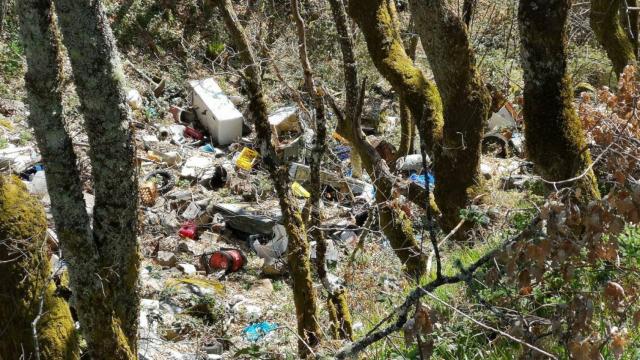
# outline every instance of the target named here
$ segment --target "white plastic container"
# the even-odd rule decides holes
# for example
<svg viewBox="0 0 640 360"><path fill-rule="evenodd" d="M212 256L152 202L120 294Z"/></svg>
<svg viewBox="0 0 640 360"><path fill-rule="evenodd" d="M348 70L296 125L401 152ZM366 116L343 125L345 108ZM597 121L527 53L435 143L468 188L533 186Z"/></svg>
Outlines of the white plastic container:
<svg viewBox="0 0 640 360"><path fill-rule="evenodd" d="M218 85L212 77L207 79L190 81L190 85L193 90L193 95L192 104L195 109L197 118L206 128L209 132L213 141L220 145L226 145L232 143L242 136L242 132L243 116Z"/></svg>

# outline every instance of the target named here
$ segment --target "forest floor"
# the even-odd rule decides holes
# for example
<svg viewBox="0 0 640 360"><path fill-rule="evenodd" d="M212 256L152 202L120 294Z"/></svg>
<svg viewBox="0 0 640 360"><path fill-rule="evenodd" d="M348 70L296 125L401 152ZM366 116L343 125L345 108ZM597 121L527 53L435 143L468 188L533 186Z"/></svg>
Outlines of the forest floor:
<svg viewBox="0 0 640 360"><path fill-rule="evenodd" d="M140 185L144 188L146 175L156 170L165 170L175 179L175 186L140 207L142 267L140 275L142 292L139 353L143 359L169 359L296 358L296 318L290 283L286 274L265 274L262 259L248 246L247 235L229 226L229 217L221 217L214 204L248 204L255 208L258 215L277 217L277 202L268 177L257 162L249 172L236 167L237 158L244 147L253 145L251 134L237 143L223 147L186 136L175 125L191 126L204 133L199 122L182 123L170 112L171 106L189 108L191 91L186 80L214 77L242 111L248 101L242 94L239 76L207 52L224 41L215 39L217 24L198 24L201 11L189 21L202 32L186 33L189 23L183 23L181 35L175 18L168 18L154 7L140 8L147 2L132 2L133 8L123 9L118 2L107 2L121 50L129 87L141 94L135 105L134 118ZM355 218L373 204L365 193L358 202L331 188L324 197L324 224L331 228L330 239L336 250L337 261L330 265L330 272L340 278L347 290L356 339L362 337L393 310L415 283L402 274L402 265L374 223L361 251L349 261L363 228ZM444 271L453 271L456 259L469 264L500 241L525 228L541 201L540 185L534 181L524 160L517 156L503 157L487 154L482 159L485 178L483 194L464 219L474 224L465 244L450 242L443 245ZM21 147L38 150L26 121L27 113L23 78L24 66L14 31L3 39L0 53L5 80L0 86L0 151ZM459 353L480 343L486 344L469 358L501 357L493 349L510 346L486 337L475 324L453 313L448 315L455 320L440 324L445 328L437 349L440 358L458 358ZM389 87L379 80L365 60L364 71L374 85L369 112L377 127L375 137L398 145L398 108L391 105ZM91 173L86 136L82 130L82 118L67 63L64 76L65 115L82 171L87 199L91 199ZM200 256L223 248L239 248L247 259L244 269L224 276L219 272L207 274L200 261ZM272 48L273 57L293 88L297 88L301 78L290 38L284 37ZM400 334L367 349L367 359L414 358ZM286 85L270 70L265 81L272 110L294 105ZM454 307L464 311L478 307L460 285L439 288L434 294ZM337 140L331 139L328 145L331 153L323 167L341 177L350 176L350 158L338 157L345 152ZM313 283L321 298L319 319L325 340L319 353L331 353L343 343L330 340L328 315L325 310L323 289L318 280ZM426 252L430 250L429 240L424 239L423 212L413 204L406 207ZM335 69L340 59L330 58L318 65L318 72L327 75L329 84L339 83ZM197 239L181 237L178 230L189 220L197 223ZM275 330L253 337L248 326L265 322L278 326ZM212 170L218 166L228 173L222 185L211 186ZM171 166L157 154L176 152L183 161ZM32 185L32 189L48 209L49 203L47 191ZM199 158L204 165L185 172L189 159ZM219 151L214 153L200 148L209 143ZM164 91L153 93L160 81L165 81ZM23 175L26 182L33 182L34 173ZM400 173L400 178L410 182L408 173ZM304 161L303 153L298 153L298 161ZM162 139L167 127L170 135ZM299 198L301 208L305 198ZM60 254L53 253L57 262Z"/></svg>

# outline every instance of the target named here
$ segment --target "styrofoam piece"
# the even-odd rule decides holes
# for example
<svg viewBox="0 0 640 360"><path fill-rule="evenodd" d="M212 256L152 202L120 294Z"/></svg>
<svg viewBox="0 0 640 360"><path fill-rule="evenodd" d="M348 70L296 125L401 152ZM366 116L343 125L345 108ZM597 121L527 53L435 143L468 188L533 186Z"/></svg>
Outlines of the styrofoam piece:
<svg viewBox="0 0 640 360"><path fill-rule="evenodd" d="M198 119L207 129L215 142L219 145L226 145L232 143L242 136L242 131L243 117L240 112L225 94L212 77L207 79L190 81L190 85L193 90L193 105Z"/></svg>

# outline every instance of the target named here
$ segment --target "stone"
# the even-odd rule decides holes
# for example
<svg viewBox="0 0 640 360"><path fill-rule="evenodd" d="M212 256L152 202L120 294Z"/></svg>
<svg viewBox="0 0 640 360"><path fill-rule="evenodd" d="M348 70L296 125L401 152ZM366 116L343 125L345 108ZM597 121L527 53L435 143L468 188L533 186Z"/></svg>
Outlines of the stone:
<svg viewBox="0 0 640 360"><path fill-rule="evenodd" d="M215 341L203 347L203 350L208 354L221 355L224 351L223 345L219 342Z"/></svg>
<svg viewBox="0 0 640 360"><path fill-rule="evenodd" d="M186 263L182 263L177 265L177 268L183 272L184 274L189 275L195 274L197 271L195 266L191 264Z"/></svg>
<svg viewBox="0 0 640 360"><path fill-rule="evenodd" d="M272 282L270 279L261 279L252 286L252 291L260 295L267 296L273 293L274 289Z"/></svg>
<svg viewBox="0 0 640 360"><path fill-rule="evenodd" d="M199 254L201 252L200 245L196 241L192 240L186 240L186 239L182 241L179 241L177 246L176 249L177 252L193 255Z"/></svg>
<svg viewBox="0 0 640 360"><path fill-rule="evenodd" d="M176 265L177 261L177 259L174 253L165 251L159 251L157 255L157 256L156 260L159 265L166 267L172 267Z"/></svg>

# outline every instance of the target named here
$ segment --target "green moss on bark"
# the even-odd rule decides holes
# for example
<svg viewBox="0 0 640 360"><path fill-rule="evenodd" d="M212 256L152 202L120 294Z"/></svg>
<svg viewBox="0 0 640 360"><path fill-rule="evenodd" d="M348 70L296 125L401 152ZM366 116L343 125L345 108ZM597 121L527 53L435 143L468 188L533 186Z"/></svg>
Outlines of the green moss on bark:
<svg viewBox="0 0 640 360"><path fill-rule="evenodd" d="M470 43L466 26L458 16L451 11L443 0L411 0L411 6L413 18L431 67L444 107L444 122L442 146L437 148L434 158L436 180L435 198L439 208L442 212L442 225L446 232L452 230L459 221L459 211L466 206L475 189L480 183L479 168L481 149L481 141L491 102L491 97L476 68L475 55Z"/></svg>
<svg viewBox="0 0 640 360"><path fill-rule="evenodd" d="M46 220L42 206L37 200L29 195L21 181L14 177L0 177L0 255L0 318L6 326L0 339L0 358L13 359L22 355L26 358L34 358L36 349L32 331L32 323L40 312L40 303L42 299L43 304L41 316L36 325L39 354L42 359L78 359L80 354L77 336L68 304L55 294L56 290L54 282L49 278L51 270L45 243Z"/></svg>
<svg viewBox="0 0 640 360"><path fill-rule="evenodd" d="M424 76L421 70L416 67L411 59L406 53L398 25L396 10L393 1L387 0L350 0L349 5L349 13L359 26L364 36L372 60L377 69L393 87L409 108L415 124L420 124L423 119L427 122L425 128L427 133L423 134L430 149L440 142L442 133L442 103L436 86Z"/></svg>
<svg viewBox="0 0 640 360"><path fill-rule="evenodd" d="M621 74L625 66L636 63L636 46L634 42L627 33L623 25L620 13L620 0L591 0L590 24L600 44L605 50L612 63L617 76ZM637 28L637 16L635 19Z"/></svg>
<svg viewBox="0 0 640 360"><path fill-rule="evenodd" d="M574 183L581 191L581 199L586 200L599 197L596 179L590 168L591 159L582 125L572 105L573 95L570 78L567 72L567 43L566 26L568 11L571 4L571 0L528 0L520 2L519 15L520 30L522 41L522 63L524 71L524 112L526 147L529 158L533 161L537 170L547 181L561 181L579 177ZM562 183L562 187L573 183Z"/></svg>

